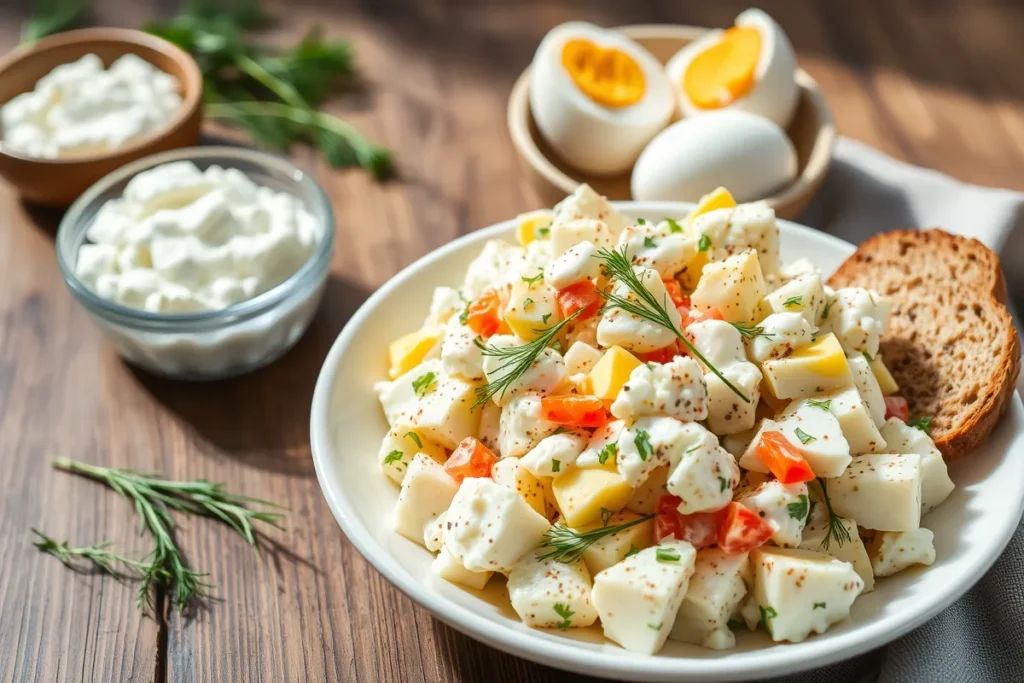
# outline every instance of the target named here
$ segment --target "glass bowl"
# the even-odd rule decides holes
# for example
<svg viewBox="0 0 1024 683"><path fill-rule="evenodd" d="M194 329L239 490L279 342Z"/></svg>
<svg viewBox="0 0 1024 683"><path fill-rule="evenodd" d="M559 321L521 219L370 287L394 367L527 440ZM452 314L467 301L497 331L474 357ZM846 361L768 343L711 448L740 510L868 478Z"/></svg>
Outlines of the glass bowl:
<svg viewBox="0 0 1024 683"><path fill-rule="evenodd" d="M68 209L57 230L56 247L58 264L67 287L111 343L126 360L159 375L193 380L218 379L244 374L272 362L296 343L306 330L322 299L334 248L334 218L327 195L310 176L286 160L270 154L242 148L226 147L190 147L143 158L104 177L89 189ZM101 297L87 287L75 274L75 262L88 230L104 203L121 196L127 183L139 173L173 161L191 161L202 170L214 165L241 170L256 184L296 196L323 227L322 239L304 265L284 282L252 298L220 310L189 313L154 313L131 308Z"/></svg>

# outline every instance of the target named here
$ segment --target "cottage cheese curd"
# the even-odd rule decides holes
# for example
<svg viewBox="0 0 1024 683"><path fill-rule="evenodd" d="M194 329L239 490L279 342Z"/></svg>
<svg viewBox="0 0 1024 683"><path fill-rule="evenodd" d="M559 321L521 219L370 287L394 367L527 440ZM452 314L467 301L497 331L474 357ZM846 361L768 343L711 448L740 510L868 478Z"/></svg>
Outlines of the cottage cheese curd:
<svg viewBox="0 0 1024 683"><path fill-rule="evenodd" d="M4 145L13 151L33 157L52 158L100 153L116 149L130 141L150 134L165 126L182 105L179 82L133 53L118 58L107 70L96 54L89 54L74 62L58 66L38 81L34 89L12 99L0 109Z"/></svg>
<svg viewBox="0 0 1024 683"><path fill-rule="evenodd" d="M220 310L271 289L291 276L307 261L323 235L323 227L294 196L256 185L242 171L211 166L203 172L188 160L159 166L135 176L126 186L122 197L105 203L87 233L88 242L79 248L75 271L82 282L100 296L132 308L159 313L175 313Z"/></svg>

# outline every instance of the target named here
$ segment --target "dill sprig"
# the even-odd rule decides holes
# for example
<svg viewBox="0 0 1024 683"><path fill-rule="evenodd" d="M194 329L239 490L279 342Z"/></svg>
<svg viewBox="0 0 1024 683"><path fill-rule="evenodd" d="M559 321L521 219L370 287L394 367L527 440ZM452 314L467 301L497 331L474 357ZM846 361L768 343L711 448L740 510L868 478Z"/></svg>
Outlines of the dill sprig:
<svg viewBox="0 0 1024 683"><path fill-rule="evenodd" d="M486 384L476 388L477 399L473 407L481 405L495 396L503 397L510 387L527 372L542 352L555 338L564 326L577 317L583 309L580 309L542 332L539 336L523 345L507 347L498 347L483 344L478 337L474 342L483 355L497 358L502 361L492 374L499 375Z"/></svg>
<svg viewBox="0 0 1024 683"><path fill-rule="evenodd" d="M749 326L738 323L731 323L740 333L744 338L753 339L759 336L762 336L769 339L774 337L773 333L765 333L763 326Z"/></svg>
<svg viewBox="0 0 1024 683"><path fill-rule="evenodd" d="M849 532L839 516L834 512L830 498L827 493L826 480L818 476L817 480L821 487L825 504L828 512L828 532L822 541L821 547L828 551L833 537L840 547L846 542L851 542L851 537Z"/></svg>
<svg viewBox="0 0 1024 683"><path fill-rule="evenodd" d="M185 514L212 517L224 522L240 535L254 548L259 548L252 522L262 522L279 528L284 513L265 509L253 509L250 505L283 510L281 506L263 500L229 493L224 490L223 484L206 480L178 481L166 479L157 474L96 466L60 457L53 464L55 468L88 477L103 483L133 504L140 521L140 527L148 530L153 539L153 549L141 560L133 560L110 549L110 543L101 543L81 548L71 548L67 542L58 542L38 531L37 547L53 555L66 564L76 557L88 560L107 573L116 574L115 565L120 564L136 572L140 581L137 602L140 608L151 603L152 589L158 586L173 588L173 602L182 612L192 600L202 598L212 586L204 581L206 574L190 569L174 537L175 522L171 514L172 510Z"/></svg>
<svg viewBox="0 0 1024 683"><path fill-rule="evenodd" d="M580 532L570 528L559 522L552 526L544 535L540 547L549 550L538 558L542 560L551 559L556 561L570 564L579 560L583 555L584 551L601 538L614 534L654 518L652 513L627 522L611 526L604 526L585 532Z"/></svg>
<svg viewBox="0 0 1024 683"><path fill-rule="evenodd" d="M690 340L685 337L671 318L667 308L668 302L659 302L641 281L634 270L624 246L621 250L600 249L595 256L603 261L605 269L611 278L623 284L637 298L635 300L610 292L601 292L602 296L606 299L608 308L618 308L626 312L661 326L670 331L714 374L731 390L745 402L750 403L749 399L700 353Z"/></svg>

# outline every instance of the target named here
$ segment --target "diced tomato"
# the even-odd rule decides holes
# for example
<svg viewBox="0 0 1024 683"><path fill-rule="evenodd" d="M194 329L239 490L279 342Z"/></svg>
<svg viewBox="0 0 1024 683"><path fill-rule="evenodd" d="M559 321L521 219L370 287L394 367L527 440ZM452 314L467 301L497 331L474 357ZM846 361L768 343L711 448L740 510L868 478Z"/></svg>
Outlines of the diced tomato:
<svg viewBox="0 0 1024 683"><path fill-rule="evenodd" d="M501 290L489 287L481 292L469 305L466 318L467 325L480 336L488 338L496 333L503 322L502 313L505 304Z"/></svg>
<svg viewBox="0 0 1024 683"><path fill-rule="evenodd" d="M712 308L702 313L698 311L691 309L688 312L688 319L683 321L683 327L708 320L724 320L724 317L718 308Z"/></svg>
<svg viewBox="0 0 1024 683"><path fill-rule="evenodd" d="M557 291L556 300L563 316L567 318L577 311L583 311L576 317L577 321L592 317L597 314L603 304L603 299L592 281L586 280L569 286Z"/></svg>
<svg viewBox="0 0 1024 683"><path fill-rule="evenodd" d="M682 287L678 281L674 279L665 279L663 283L670 298L674 306L678 307L683 306L689 308L690 304L690 298L684 295Z"/></svg>
<svg viewBox="0 0 1024 683"><path fill-rule="evenodd" d="M731 502L724 509L723 519L718 532L718 545L726 553L735 554L749 551L762 545L771 538L773 532L771 527L755 513L739 503Z"/></svg>
<svg viewBox="0 0 1024 683"><path fill-rule="evenodd" d="M909 408L907 398L896 395L886 395L884 399L886 409L885 418L896 417L905 422L909 419Z"/></svg>
<svg viewBox="0 0 1024 683"><path fill-rule="evenodd" d="M636 357L643 362L660 363L668 363L677 356L682 354L679 348L678 342L675 342L670 345L654 351L642 353L636 353Z"/></svg>
<svg viewBox="0 0 1024 683"><path fill-rule="evenodd" d="M472 437L467 437L456 448L449 457L444 466L445 470L456 482L461 483L465 477L483 478L490 477L493 465L498 460L497 456L479 441Z"/></svg>
<svg viewBox="0 0 1024 683"><path fill-rule="evenodd" d="M727 507L717 511L696 513L680 516L680 522L682 534L681 539L690 543L698 549L710 546L718 542L719 530L726 516Z"/></svg>
<svg viewBox="0 0 1024 683"><path fill-rule="evenodd" d="M541 399L541 417L548 421L567 426L592 428L603 426L609 419L604 402L595 396L565 395L547 396Z"/></svg>
<svg viewBox="0 0 1024 683"><path fill-rule="evenodd" d="M672 513L668 514L658 514L654 520L654 528L653 532L655 543L658 543L665 538L674 537L681 540L683 533L680 520L681 516L677 513Z"/></svg>
<svg viewBox="0 0 1024 683"><path fill-rule="evenodd" d="M766 431L761 436L756 448L755 453L781 483L788 484L811 481L815 478L814 472L800 452L780 431Z"/></svg>
<svg viewBox="0 0 1024 683"><path fill-rule="evenodd" d="M678 514L678 506L682 503L682 499L680 497L670 494L662 494L659 498L656 505L656 510L658 514L666 514L673 513Z"/></svg>

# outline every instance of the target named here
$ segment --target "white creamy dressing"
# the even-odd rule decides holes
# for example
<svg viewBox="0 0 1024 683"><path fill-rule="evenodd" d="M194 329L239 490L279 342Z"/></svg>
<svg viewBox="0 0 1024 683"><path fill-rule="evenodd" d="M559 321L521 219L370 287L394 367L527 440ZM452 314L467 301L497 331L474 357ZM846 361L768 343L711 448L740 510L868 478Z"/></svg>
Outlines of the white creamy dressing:
<svg viewBox="0 0 1024 683"><path fill-rule="evenodd" d="M137 175L126 186L122 197L105 203L87 233L88 242L79 248L75 272L85 285L105 299L150 312L173 313L218 310L253 297L282 283L302 267L323 237L325 228L293 195L257 185L241 171L212 166L203 172L188 160L161 165Z"/></svg>
<svg viewBox="0 0 1024 683"><path fill-rule="evenodd" d="M118 58L107 70L96 54L89 54L74 62L58 66L38 81L33 90L19 95L0 108L3 144L13 151L33 157L52 158L99 153L115 149L130 141L153 133L165 126L182 105L179 82L133 53Z"/></svg>

